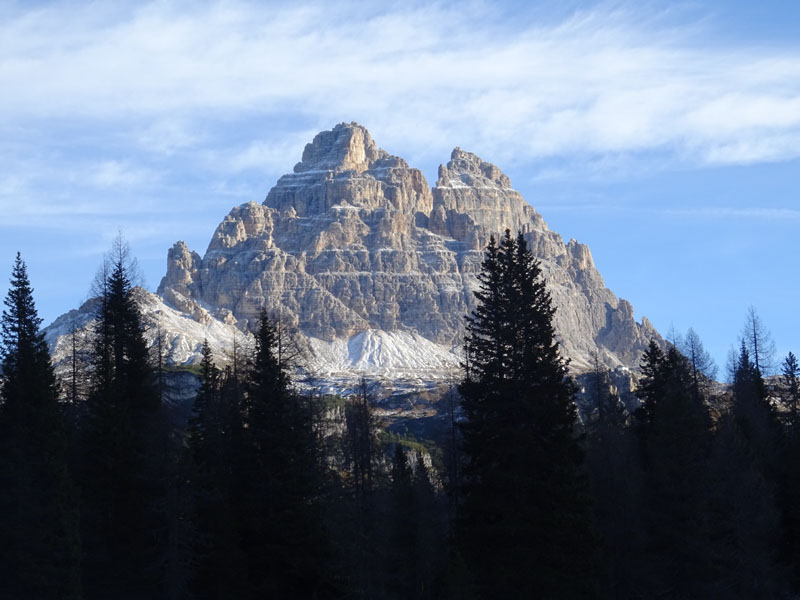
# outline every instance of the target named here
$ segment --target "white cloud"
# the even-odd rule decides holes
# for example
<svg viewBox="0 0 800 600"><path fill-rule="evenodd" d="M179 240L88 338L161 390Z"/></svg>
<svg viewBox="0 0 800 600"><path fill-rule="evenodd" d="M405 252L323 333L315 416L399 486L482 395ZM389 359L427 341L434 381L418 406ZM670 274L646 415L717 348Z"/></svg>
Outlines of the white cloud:
<svg viewBox="0 0 800 600"><path fill-rule="evenodd" d="M262 140L254 141L241 148L221 156L219 152L213 153L212 161L221 161L227 171L235 173L251 169L268 172L273 165L280 165L276 175L290 171L294 163L299 161L305 144L310 141L317 132L305 130L299 133L294 132L278 139Z"/></svg>
<svg viewBox="0 0 800 600"><path fill-rule="evenodd" d="M158 154L169 156L180 150L190 148L199 144L203 140L203 136L192 126L183 119L164 118L154 122L149 126L138 132L138 142L143 149Z"/></svg>
<svg viewBox="0 0 800 600"><path fill-rule="evenodd" d="M91 167L87 183L100 188L115 188L138 187L155 181L158 177L153 171L134 165L127 161L107 160L102 161Z"/></svg>
<svg viewBox="0 0 800 600"><path fill-rule="evenodd" d="M547 26L494 19L487 3L394 6L381 10L353 4L304 3L295 7L230 1L196 5L154 2L113 12L96 4L47 5L34 11L8 14L0 26L0 89L0 123L45 119L153 120L154 125L138 134L138 141L163 154L215 141L197 133L209 119L221 124L230 119L270 118L289 113L329 125L352 118L369 125L380 144L413 155L441 154L455 144L485 152L498 160L667 150L694 164L745 163L788 159L798 154L790 140L800 135L800 48L740 48L708 43L709 30L687 18L677 29L664 13L594 7ZM268 169L291 162L269 141L255 142L226 163L236 169L250 168L262 160Z"/></svg>

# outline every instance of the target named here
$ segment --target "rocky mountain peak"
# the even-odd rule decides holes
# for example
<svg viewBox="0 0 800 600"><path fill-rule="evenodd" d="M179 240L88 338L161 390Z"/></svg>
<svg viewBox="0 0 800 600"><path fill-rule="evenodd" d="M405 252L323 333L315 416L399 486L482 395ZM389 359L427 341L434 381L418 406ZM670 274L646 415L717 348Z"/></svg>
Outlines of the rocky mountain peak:
<svg viewBox="0 0 800 600"><path fill-rule="evenodd" d="M305 343L309 372L326 381L351 381L363 374L397 382L399 376L417 383L448 380L457 375L465 317L475 306L474 291L488 239L506 231L521 232L540 264L557 310L554 322L562 347L575 372L590 369L595 355L607 366L636 369L642 352L651 338L661 339L646 318L636 322L632 306L608 290L594 264L589 248L573 240L565 244L497 166L470 152L455 147L447 164L440 167L437 185L431 188L420 171L378 147L366 129L356 123L343 123L313 137L293 172L281 177L262 203L252 202L233 208L218 226L203 257L179 241L168 251L166 275L158 288L159 301L149 303L152 318L166 333L173 362L197 360L204 335L230 344L265 309L298 331Z"/></svg>
<svg viewBox="0 0 800 600"><path fill-rule="evenodd" d="M354 208L372 213L376 211L397 211L414 220L417 212L429 213L432 206L431 190L420 170L409 167L406 161L377 147L366 128L354 122L338 124L332 130L319 133L305 148L302 162L296 165L293 173L282 176L266 197L264 205L277 211L281 215L292 214L299 218L330 214L334 218L331 210Z"/></svg>
<svg viewBox="0 0 800 600"><path fill-rule="evenodd" d="M495 165L485 161L475 154L456 147L451 154L451 160L445 165L440 165L437 184L433 189L433 210L430 220L430 230L443 235L447 235L467 244L473 250L483 250L491 235L500 236L507 229L525 234L537 231L547 234L549 230L543 219L523 197L520 193L512 188L510 179Z"/></svg>
<svg viewBox="0 0 800 600"><path fill-rule="evenodd" d="M367 170L377 161L389 155L383 150L378 148L366 128L355 122L338 124L332 130L321 132L314 137L313 141L306 145L300 162L295 165L293 173L304 173L310 171L330 171L335 174L347 171L353 171L359 173Z"/></svg>
<svg viewBox="0 0 800 600"><path fill-rule="evenodd" d="M511 189L510 179L495 165L484 161L474 153L468 152L456 146L451 154L451 160L445 165L440 165L438 175L437 187L480 186L490 186L505 189Z"/></svg>

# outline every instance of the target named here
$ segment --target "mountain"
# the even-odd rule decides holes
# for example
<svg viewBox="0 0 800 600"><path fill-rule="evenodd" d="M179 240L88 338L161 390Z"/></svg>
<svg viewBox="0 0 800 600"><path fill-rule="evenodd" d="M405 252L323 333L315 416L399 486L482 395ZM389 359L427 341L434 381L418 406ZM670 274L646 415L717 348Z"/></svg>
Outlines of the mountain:
<svg viewBox="0 0 800 600"><path fill-rule="evenodd" d="M594 352L609 367L635 369L650 338L661 338L646 318L636 322L632 306L606 288L587 247L571 239L566 245L496 166L456 147L448 163L440 167L436 184L432 189L421 172L378 147L362 125L342 123L315 136L290 174L282 176L261 204L253 202L233 208L218 226L203 257L178 241L167 253L167 271L155 295L143 293L145 317L153 331L161 329L171 363L182 364L197 359L203 336L230 352L236 332L247 331L263 307L297 333L308 374L337 388L363 375L418 385L457 377L459 345L463 335L464 316L474 308L473 295L485 247L491 235L521 231L538 259L557 308L554 326L574 372L589 370ZM66 323L80 319L80 312L58 319L48 334L62 361Z"/></svg>

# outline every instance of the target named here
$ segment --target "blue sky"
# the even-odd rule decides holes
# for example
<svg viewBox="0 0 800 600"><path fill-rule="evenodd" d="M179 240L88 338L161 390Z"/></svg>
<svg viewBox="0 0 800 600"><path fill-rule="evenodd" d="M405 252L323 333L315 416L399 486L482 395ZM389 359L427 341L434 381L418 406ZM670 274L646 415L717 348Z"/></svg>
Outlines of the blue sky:
<svg viewBox="0 0 800 600"><path fill-rule="evenodd" d="M694 327L722 367L751 303L773 333L780 354L800 351L798 257L800 226L800 4L793 2L517 2L363 3L171 2L139 3L4 3L0 9L0 270L20 249L28 264L41 314L47 322L86 299L95 272L117 231L122 229L142 267L146 286L154 290L165 270L166 250L179 238L202 254L216 226L234 204L262 199L281 174L289 172L314 134L341 121L357 121L368 127L378 144L422 170L430 184L456 144L500 166L556 232L588 244L608 286L663 331Z"/></svg>

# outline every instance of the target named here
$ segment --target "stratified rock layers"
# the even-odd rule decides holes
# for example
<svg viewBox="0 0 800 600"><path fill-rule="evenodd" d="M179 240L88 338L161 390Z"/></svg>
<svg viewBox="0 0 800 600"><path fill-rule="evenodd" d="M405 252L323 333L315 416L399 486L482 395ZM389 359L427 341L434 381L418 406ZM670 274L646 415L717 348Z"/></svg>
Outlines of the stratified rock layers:
<svg viewBox="0 0 800 600"><path fill-rule="evenodd" d="M167 272L158 291L167 304L198 319L210 316L246 329L263 307L300 331L309 341L310 349L326 346L328 352L361 334L379 331L420 336L447 351L457 349L463 336L464 316L474 308L473 297L484 249L491 235L499 236L507 228L522 232L539 260L557 309L554 326L575 371L587 369L595 351L605 365L635 367L645 346L657 333L646 319L636 323L631 305L607 290L587 247L572 240L567 244L520 195L500 169L456 147L448 164L440 167L437 185L431 190L421 172L377 147L365 128L355 123L343 124L315 136L292 173L281 177L262 205L254 202L234 208L218 227L203 258L179 242L169 251ZM440 373L443 367L440 355L430 369ZM424 374L424 367L409 357L416 372ZM346 364L361 364L355 356Z"/></svg>

